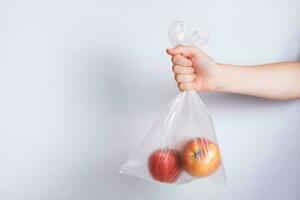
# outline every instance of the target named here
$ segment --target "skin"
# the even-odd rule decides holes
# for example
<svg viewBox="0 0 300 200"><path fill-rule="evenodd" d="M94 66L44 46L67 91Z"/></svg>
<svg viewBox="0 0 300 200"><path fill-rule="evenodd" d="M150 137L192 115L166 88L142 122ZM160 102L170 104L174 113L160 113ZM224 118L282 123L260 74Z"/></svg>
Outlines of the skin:
<svg viewBox="0 0 300 200"><path fill-rule="evenodd" d="M241 94L280 100L284 100L300 98L300 62L289 62L277 63L253 66L241 66L217 63L210 57L198 48L185 46L178 46L175 48L167 49L167 53L171 56L171 60L173 64L173 71L175 74L175 79L178 84L179 89L183 91L193 89L198 92L202 91L219 92L225 92Z"/></svg>

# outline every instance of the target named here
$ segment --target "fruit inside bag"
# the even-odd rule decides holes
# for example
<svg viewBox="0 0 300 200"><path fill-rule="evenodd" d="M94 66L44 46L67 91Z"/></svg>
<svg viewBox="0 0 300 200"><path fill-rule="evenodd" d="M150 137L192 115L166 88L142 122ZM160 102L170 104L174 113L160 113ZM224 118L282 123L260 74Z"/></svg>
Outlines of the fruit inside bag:
<svg viewBox="0 0 300 200"><path fill-rule="evenodd" d="M120 173L138 177L148 180L157 181L165 183L171 183L180 184L189 182L196 179L206 178L220 185L226 185L226 181L224 169L219 147L217 141L211 119L205 106L196 92L192 90L179 93L171 102L155 123L138 148L131 156L127 162L120 168ZM200 37L196 31L189 35L183 23L177 21L170 27L169 36L173 46L181 45L198 46L208 41L208 39Z"/></svg>

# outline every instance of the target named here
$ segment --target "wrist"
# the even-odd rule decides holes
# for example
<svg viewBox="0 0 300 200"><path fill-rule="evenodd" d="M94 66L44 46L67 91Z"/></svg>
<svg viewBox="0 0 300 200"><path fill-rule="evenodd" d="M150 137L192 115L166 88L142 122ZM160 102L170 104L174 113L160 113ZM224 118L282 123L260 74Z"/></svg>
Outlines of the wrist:
<svg viewBox="0 0 300 200"><path fill-rule="evenodd" d="M218 63L215 65L217 66L214 75L213 74L214 86L213 91L218 92L223 92L238 93L245 83L245 78L246 80L249 75L248 71L248 68L235 65L220 64Z"/></svg>
<svg viewBox="0 0 300 200"><path fill-rule="evenodd" d="M213 92L223 91L227 81L225 79L229 77L225 77L227 66L223 64L217 63L215 63L215 65L211 73L210 79L210 83L211 87L208 90L208 91Z"/></svg>

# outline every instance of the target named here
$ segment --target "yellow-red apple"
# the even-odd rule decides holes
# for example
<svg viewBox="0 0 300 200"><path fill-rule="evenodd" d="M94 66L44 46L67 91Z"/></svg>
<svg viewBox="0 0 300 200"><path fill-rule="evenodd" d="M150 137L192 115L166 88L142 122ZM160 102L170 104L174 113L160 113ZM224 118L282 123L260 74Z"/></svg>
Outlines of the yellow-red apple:
<svg viewBox="0 0 300 200"><path fill-rule="evenodd" d="M218 168L221 162L221 158L219 149L217 145L213 142L207 139L203 138L195 138L188 142L187 143L184 147L182 154L182 160L184 168L186 172L193 176L198 177L203 177L208 176L214 173Z"/></svg>

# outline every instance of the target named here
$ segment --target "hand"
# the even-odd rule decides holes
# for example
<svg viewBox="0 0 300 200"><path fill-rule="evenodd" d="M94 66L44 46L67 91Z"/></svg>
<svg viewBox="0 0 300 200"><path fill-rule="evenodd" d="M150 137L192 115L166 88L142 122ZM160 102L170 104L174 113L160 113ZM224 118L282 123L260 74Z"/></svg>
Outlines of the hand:
<svg viewBox="0 0 300 200"><path fill-rule="evenodd" d="M167 53L172 56L173 70L179 89L183 91L193 89L197 91L206 91L225 92L249 95L273 99L291 99L300 98L300 62L290 62L276 63L253 66L245 66L218 64L212 59L198 48L185 46L178 46L173 49L167 49Z"/></svg>
<svg viewBox="0 0 300 200"><path fill-rule="evenodd" d="M172 56L171 60L173 64L173 71L175 74L175 79L178 84L179 89L182 91L189 90L193 89L197 91L211 91L215 90L216 86L216 75L219 70L219 66L207 55L198 48L194 47L184 46L178 46L175 48L167 49L167 53Z"/></svg>

